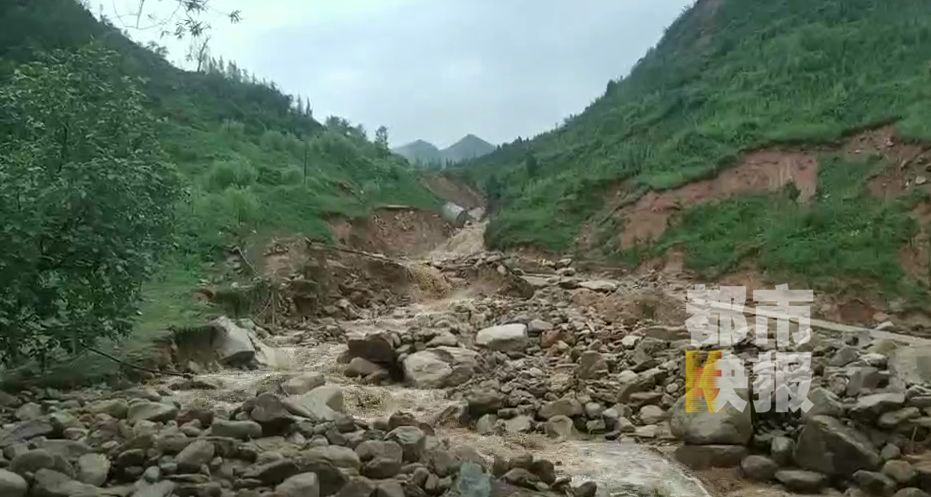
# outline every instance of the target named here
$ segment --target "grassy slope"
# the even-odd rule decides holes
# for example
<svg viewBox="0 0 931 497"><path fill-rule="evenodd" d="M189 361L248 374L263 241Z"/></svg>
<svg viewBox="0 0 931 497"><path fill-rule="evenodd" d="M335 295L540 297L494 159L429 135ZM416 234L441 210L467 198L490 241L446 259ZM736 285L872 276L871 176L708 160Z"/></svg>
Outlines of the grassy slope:
<svg viewBox="0 0 931 497"><path fill-rule="evenodd" d="M135 336L121 344L104 344L108 350L131 357L144 355L153 338L163 335L170 326L182 327L199 323L209 310L192 299L191 292L201 279L212 276L209 266L231 245L279 233L298 234L329 240L326 218L333 216L361 216L381 204L404 204L427 208L436 206L437 200L420 184L404 158L384 154L352 128L327 129L310 117L292 110L290 99L270 85L241 81L219 73L201 74L178 70L153 53L134 44L116 30L97 22L73 0L16 0L0 3L0 81L20 62L31 60L44 50L74 48L95 39L123 54L125 74L142 77L154 111L164 118L160 138L167 154L187 180L190 196L179 208L179 234L176 253L146 287L143 311ZM88 356L56 368L54 382L69 383L80 370L85 381L104 377L113 372L113 364Z"/></svg>
<svg viewBox="0 0 931 497"><path fill-rule="evenodd" d="M609 84L604 96L559 128L530 140L511 144L466 166L462 172L479 185L499 183L502 208L489 227L488 243L500 247L530 244L558 251L570 248L581 224L602 206L598 192L626 178L643 188L667 189L710 175L732 163L742 150L777 143L820 143L834 141L847 131L894 120L900 135L913 140L931 140L931 78L928 71L931 48L931 3L920 0L885 1L881 0L705 0L676 20L657 47L645 56L626 79ZM540 172L531 179L522 165L528 150L538 158Z"/></svg>

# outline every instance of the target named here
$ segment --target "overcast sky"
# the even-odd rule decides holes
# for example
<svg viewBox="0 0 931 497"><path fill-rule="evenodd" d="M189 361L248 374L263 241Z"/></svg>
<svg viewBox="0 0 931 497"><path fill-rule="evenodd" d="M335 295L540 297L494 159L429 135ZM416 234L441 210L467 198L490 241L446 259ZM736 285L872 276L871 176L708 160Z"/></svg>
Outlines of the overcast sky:
<svg viewBox="0 0 931 497"><path fill-rule="evenodd" d="M211 54L236 61L240 66L277 83L286 93L308 96L318 121L334 114L362 124L371 132L381 124L387 125L393 147L422 137L443 148L470 132L496 144L530 136L551 128L570 114L577 113L603 92L608 80L623 76L692 0L212 0ZM140 0L89 0L91 8L117 20L116 25L133 27ZM183 66L187 43L160 37L158 29L127 31L139 41L154 40L169 48L171 61ZM165 15L176 0L145 0L145 14ZM234 26L222 19L221 12L241 10L243 20Z"/></svg>

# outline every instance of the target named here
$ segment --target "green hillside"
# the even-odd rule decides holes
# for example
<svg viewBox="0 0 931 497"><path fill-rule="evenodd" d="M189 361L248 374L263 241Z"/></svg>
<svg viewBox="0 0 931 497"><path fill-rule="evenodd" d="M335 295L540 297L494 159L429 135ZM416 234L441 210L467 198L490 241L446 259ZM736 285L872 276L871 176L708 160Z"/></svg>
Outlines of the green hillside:
<svg viewBox="0 0 931 497"><path fill-rule="evenodd" d="M209 59L201 72L182 71L169 64L153 49L137 46L116 29L97 21L75 0L14 0L0 3L0 87L14 80L14 72L36 61L51 68L90 43L98 47L91 53L114 52L117 74L88 72L87 79L120 81L120 85L142 89L145 108L156 117L155 137L167 160L179 171L186 195L176 207L176 225L171 252L144 288L141 316L134 328L139 336L163 333L170 327L200 322L205 309L190 296L202 279L220 276L213 268L231 246L244 246L277 234L301 234L324 240L331 238L326 219L335 216L362 216L379 205L402 204L428 208L437 206L438 200L421 186L408 162L369 141L363 130L339 118L330 118L324 127L309 114L312 103L301 105L269 83L261 80L232 64ZM142 340L130 340L128 347L138 347Z"/></svg>
<svg viewBox="0 0 931 497"><path fill-rule="evenodd" d="M698 179L707 178L735 163L741 152L776 144L803 146L836 142L849 132L893 122L900 140L930 142L931 134L931 3L919 0L886 1L878 0L700 0L669 27L659 44L640 60L628 77L608 83L605 94L560 127L530 140L511 143L463 168L462 173L485 189L490 199L500 207L487 232L487 242L494 247L533 245L556 251L571 250L583 223L603 219L604 192L623 184L634 198L645 191L670 189ZM837 237L841 226L831 225L814 234L801 220L799 226L785 227L780 234L790 240L811 241L812 237ZM653 246L618 252L607 235L603 252L631 260L655 250ZM675 235L710 243L733 235L725 231ZM872 223L871 209L856 211L857 219L848 219L845 230ZM828 252L812 253L823 265L844 247L822 243ZM801 242L780 247L781 255L801 250ZM870 203L858 189L849 202ZM706 267L713 264L690 258L691 266ZM793 268L786 260L773 266L780 269ZM895 240L908 239L908 233L896 232ZM812 208L816 215L825 206L819 203ZM763 237L755 231L747 237Z"/></svg>

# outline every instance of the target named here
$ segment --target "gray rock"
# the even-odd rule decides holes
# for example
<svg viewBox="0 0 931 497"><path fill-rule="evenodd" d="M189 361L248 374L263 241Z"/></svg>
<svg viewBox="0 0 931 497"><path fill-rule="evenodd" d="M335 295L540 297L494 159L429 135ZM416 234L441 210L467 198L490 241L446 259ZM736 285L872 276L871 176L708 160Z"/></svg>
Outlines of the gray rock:
<svg viewBox="0 0 931 497"><path fill-rule="evenodd" d="M11 429L0 432L0 448L6 447L13 444L29 440L39 436L49 436L55 432L55 428L51 422L45 418L39 418L21 422L13 426Z"/></svg>
<svg viewBox="0 0 931 497"><path fill-rule="evenodd" d="M861 469L873 470L879 467L881 459L876 449L868 438L860 432L843 424L835 418L827 416L815 416L807 420L799 436L795 453L795 461L800 467L813 470L830 475L848 476Z"/></svg>
<svg viewBox="0 0 931 497"><path fill-rule="evenodd" d="M587 281L579 282L579 287L598 292L605 293L611 293L617 290L617 283L606 280L591 280Z"/></svg>
<svg viewBox="0 0 931 497"><path fill-rule="evenodd" d="M675 459L687 467L698 470L713 467L720 467L722 468L738 466L747 454L747 450L745 446L739 445L683 445L676 448L674 455Z"/></svg>
<svg viewBox="0 0 931 497"><path fill-rule="evenodd" d="M453 372L452 366L441 358L439 354L432 350L425 350L408 355L402 362L402 367L405 379L408 384L416 388L443 388L447 383Z"/></svg>
<svg viewBox="0 0 931 497"><path fill-rule="evenodd" d="M881 472L899 484L903 485L907 484L916 479L917 472L913 466L908 462L903 460L889 460L883 466Z"/></svg>
<svg viewBox="0 0 931 497"><path fill-rule="evenodd" d="M478 419L475 426L476 432L482 435L488 435L494 433L496 429L496 424L498 420L497 416L493 414L485 414Z"/></svg>
<svg viewBox="0 0 931 497"><path fill-rule="evenodd" d="M284 407L293 414L319 422L336 420L339 413L345 413L344 399L341 389L332 385L324 385L299 396L290 396L283 400Z"/></svg>
<svg viewBox="0 0 931 497"><path fill-rule="evenodd" d="M530 433L533 429L533 421L529 416L521 415L508 420L504 422L506 431L513 434L522 433Z"/></svg>
<svg viewBox="0 0 931 497"><path fill-rule="evenodd" d="M908 488L903 488L896 492L892 497L931 497L931 495L918 488L912 487L906 487Z"/></svg>
<svg viewBox="0 0 931 497"><path fill-rule="evenodd" d="M389 441L395 441L402 447L404 461L409 462L415 462L419 461L425 448L426 440L425 434L419 428L411 426L399 426L386 435L385 439Z"/></svg>
<svg viewBox="0 0 931 497"><path fill-rule="evenodd" d="M132 497L168 497L172 496L176 486L175 482L169 481L162 481L151 484L142 486L132 494Z"/></svg>
<svg viewBox="0 0 931 497"><path fill-rule="evenodd" d="M813 405L811 409L802 415L803 418L809 418L814 416L823 415L838 417L843 415L844 411L843 405L837 395L824 388L818 387L811 390L808 397Z"/></svg>
<svg viewBox="0 0 931 497"><path fill-rule="evenodd" d="M172 404L163 403L144 400L136 400L129 404L127 414L127 418L130 423L134 424L140 421L165 422L174 419L178 412L177 407Z"/></svg>
<svg viewBox="0 0 931 497"><path fill-rule="evenodd" d="M66 475L49 469L40 469L35 475L35 481L30 492L38 496L47 497L61 497L96 496L100 494L100 490L98 487L77 481Z"/></svg>
<svg viewBox="0 0 931 497"><path fill-rule="evenodd" d="M891 460L899 458L901 455L901 449L897 446L891 443L885 445L882 449L880 453L883 460Z"/></svg>
<svg viewBox="0 0 931 497"><path fill-rule="evenodd" d="M399 482L392 480L384 480L376 484L375 497L405 497L404 489Z"/></svg>
<svg viewBox="0 0 931 497"><path fill-rule="evenodd" d="M563 415L558 415L550 418L544 424L544 428L546 435L550 438L561 440L567 440L573 438L575 431L572 419Z"/></svg>
<svg viewBox="0 0 931 497"><path fill-rule="evenodd" d="M320 497L320 485L316 474L312 473L302 473L290 477L275 487L275 493L281 497Z"/></svg>
<svg viewBox="0 0 931 497"><path fill-rule="evenodd" d="M715 413L706 412L686 412L685 405L685 397L681 397L673 407L670 422L670 427L673 435L689 444L727 444L746 445L752 436L753 430L749 402L743 411L739 411L729 405Z"/></svg>
<svg viewBox="0 0 931 497"><path fill-rule="evenodd" d="M882 473L864 470L858 470L853 475L853 479L859 487L873 495L886 496L891 495L897 487L896 483L890 478Z"/></svg>
<svg viewBox="0 0 931 497"><path fill-rule="evenodd" d="M245 478L258 480L268 485L276 485L291 477L301 472L295 462L289 459L282 459L250 467L243 475Z"/></svg>
<svg viewBox="0 0 931 497"><path fill-rule="evenodd" d="M177 455L176 460L179 472L197 473L202 466L208 463L213 459L215 452L215 447L211 442L203 440L199 440L190 444Z"/></svg>
<svg viewBox="0 0 931 497"><path fill-rule="evenodd" d="M102 486L106 481L111 467L109 459L103 454L86 454L77 459L77 476L80 481L95 486Z"/></svg>
<svg viewBox="0 0 931 497"><path fill-rule="evenodd" d="M856 367L849 370L849 377L846 389L846 395L853 397L857 396L866 391L877 388L883 379L883 374L880 373L880 370L874 367Z"/></svg>
<svg viewBox="0 0 931 497"><path fill-rule="evenodd" d="M11 462L8 469L22 476L25 476L30 473L35 473L41 469L49 469L64 474L70 478L75 476L74 468L60 455L51 453L45 450L40 449L36 449L21 453L15 456Z"/></svg>
<svg viewBox="0 0 931 497"><path fill-rule="evenodd" d="M375 483L364 477L353 477L340 489L336 495L338 497L369 497L375 492Z"/></svg>
<svg viewBox="0 0 931 497"><path fill-rule="evenodd" d="M554 417L559 416L573 417L582 415L583 411L583 407L576 399L570 398L564 398L545 403L540 409L538 413L541 418L548 420Z"/></svg>
<svg viewBox="0 0 931 497"><path fill-rule="evenodd" d="M369 478L379 480L393 477L399 473L401 469L401 462L394 459L381 457L377 457L365 463L362 468L362 474Z"/></svg>
<svg viewBox="0 0 931 497"><path fill-rule="evenodd" d="M27 482L20 476L15 473L6 470L0 469L0 495L7 497L24 497L27 490Z"/></svg>
<svg viewBox="0 0 931 497"><path fill-rule="evenodd" d="M543 320L537 319L532 319L527 325L527 329L529 333L534 334L538 334L551 329L554 327L551 323Z"/></svg>
<svg viewBox="0 0 931 497"><path fill-rule="evenodd" d="M89 453L93 452L93 449L85 443L72 440L61 440L54 439L50 440L43 440L36 442L35 446L39 449L41 449L53 454L59 455L68 460L72 460Z"/></svg>
<svg viewBox="0 0 931 497"><path fill-rule="evenodd" d="M505 352L522 352L529 346L529 339L527 333L527 327L523 324L509 324L486 328L481 330L476 334L475 341L476 345L493 350Z"/></svg>
<svg viewBox="0 0 931 497"><path fill-rule="evenodd" d="M741 461L740 466L743 473L748 478L761 481L767 481L772 480L779 468L778 464L768 457L756 455L751 455L746 457Z"/></svg>
<svg viewBox="0 0 931 497"><path fill-rule="evenodd" d="M658 406L652 405L646 405L641 408L639 412L640 420L645 424L656 424L666 419L667 414L663 409Z"/></svg>
<svg viewBox="0 0 931 497"><path fill-rule="evenodd" d="M315 388L324 385L326 381L323 375L319 373L305 373L289 379L281 385L283 391L289 395L300 395L306 393Z"/></svg>
<svg viewBox="0 0 931 497"><path fill-rule="evenodd" d="M482 467L475 463L467 462L462 465L460 469L459 474L454 484L454 490L456 494L462 497L490 497L492 490L492 482L490 476L483 471Z"/></svg>
<svg viewBox="0 0 931 497"><path fill-rule="evenodd" d="M504 396L495 390L477 390L469 393L466 398L469 414L472 418L478 418L484 414L491 414L495 413L504 406Z"/></svg>
<svg viewBox="0 0 931 497"><path fill-rule="evenodd" d="M360 357L377 364L388 365L393 365L396 359L396 354L391 336L386 333L372 333L368 334L357 334L348 336L347 339L350 357Z"/></svg>
<svg viewBox="0 0 931 497"><path fill-rule="evenodd" d="M385 368L362 357L355 357L350 360L344 373L348 377L365 377L377 373L388 372Z"/></svg>
<svg viewBox="0 0 931 497"><path fill-rule="evenodd" d="M775 479L791 491L801 493L818 493L824 487L827 482L826 476L817 472L802 470L781 470L776 472Z"/></svg>
<svg viewBox="0 0 931 497"><path fill-rule="evenodd" d="M128 410L128 402L124 399L111 399L107 400L102 400L94 402L88 405L86 409L90 412L96 414L106 414L118 419L122 419L126 417Z"/></svg>
<svg viewBox="0 0 931 497"><path fill-rule="evenodd" d="M336 446L329 446L315 447L304 450L299 453L299 458L302 465L318 462L322 462L330 464L338 468L342 468L350 470L358 470L361 466L361 461L357 453L348 447Z"/></svg>
<svg viewBox="0 0 931 497"><path fill-rule="evenodd" d="M577 372L577 376L582 379L589 379L601 377L608 372L608 366L603 355L597 351L587 350L582 353L578 360Z"/></svg>
<svg viewBox="0 0 931 497"><path fill-rule="evenodd" d="M261 437L262 433L262 426L253 421L233 421L216 419L211 426L211 432L214 436L234 438L241 440L247 440Z"/></svg>
<svg viewBox="0 0 931 497"><path fill-rule="evenodd" d="M14 411L14 417L20 421L24 421L41 417L43 414L42 407L39 405L31 402L22 405Z"/></svg>
<svg viewBox="0 0 931 497"><path fill-rule="evenodd" d="M859 351L856 347L848 346L843 346L831 358L828 365L835 367L842 367L856 360L859 356Z"/></svg>
<svg viewBox="0 0 931 497"><path fill-rule="evenodd" d="M778 465L783 466L790 465L794 457L795 445L795 441L790 438L782 436L774 436L770 445L770 452L773 459Z"/></svg>
<svg viewBox="0 0 931 497"><path fill-rule="evenodd" d="M893 376L907 384L924 384L931 383L931 346L919 346L899 347L892 351L888 356L888 367Z"/></svg>
<svg viewBox="0 0 931 497"><path fill-rule="evenodd" d="M355 451L361 461L364 462L376 458L384 458L398 461L400 463L403 459L403 449L398 443L390 441L367 440L356 446Z"/></svg>
<svg viewBox="0 0 931 497"><path fill-rule="evenodd" d="M905 402L905 394L901 392L884 392L863 396L858 398L856 403L851 409L851 415L861 417L875 417L884 412L902 407Z"/></svg>
<svg viewBox="0 0 931 497"><path fill-rule="evenodd" d="M880 428L891 429L908 420L920 417L922 412L916 407L907 407L883 413L878 419L877 424Z"/></svg>
<svg viewBox="0 0 931 497"><path fill-rule="evenodd" d="M226 364L241 364L249 362L255 358L256 350L249 330L239 326L226 316L221 316L210 323L213 333L211 345L216 352L219 360Z"/></svg>

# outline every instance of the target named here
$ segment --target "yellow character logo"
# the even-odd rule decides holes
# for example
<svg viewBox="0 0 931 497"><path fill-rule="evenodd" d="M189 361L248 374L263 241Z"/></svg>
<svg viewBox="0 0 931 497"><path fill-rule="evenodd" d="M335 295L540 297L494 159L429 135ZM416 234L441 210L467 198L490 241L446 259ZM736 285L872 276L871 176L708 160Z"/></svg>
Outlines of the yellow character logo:
<svg viewBox="0 0 931 497"><path fill-rule="evenodd" d="M716 412L715 400L719 392L717 380L721 375L721 371L717 367L716 363L722 356L722 351L710 351L703 366L698 351L686 351L686 398L685 402L686 412L691 413L708 411L712 413ZM699 399L704 399L706 409L702 409Z"/></svg>

